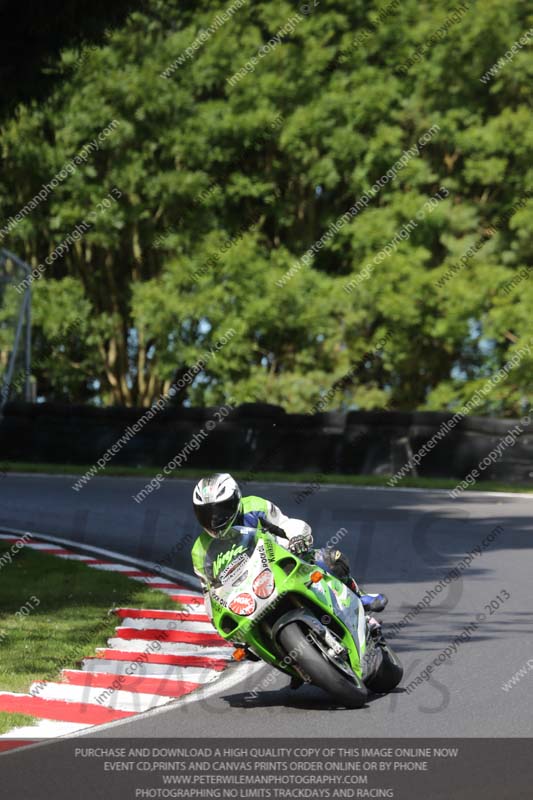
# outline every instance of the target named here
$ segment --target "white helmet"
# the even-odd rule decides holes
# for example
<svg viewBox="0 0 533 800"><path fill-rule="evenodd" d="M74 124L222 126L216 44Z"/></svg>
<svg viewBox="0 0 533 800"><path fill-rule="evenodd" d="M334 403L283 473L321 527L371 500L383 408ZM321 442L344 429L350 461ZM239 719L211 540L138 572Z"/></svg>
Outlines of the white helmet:
<svg viewBox="0 0 533 800"><path fill-rule="evenodd" d="M241 497L241 492L237 483L228 473L212 475L199 481L193 492L193 506L198 522L206 532L214 538L223 538L230 531L240 509Z"/></svg>

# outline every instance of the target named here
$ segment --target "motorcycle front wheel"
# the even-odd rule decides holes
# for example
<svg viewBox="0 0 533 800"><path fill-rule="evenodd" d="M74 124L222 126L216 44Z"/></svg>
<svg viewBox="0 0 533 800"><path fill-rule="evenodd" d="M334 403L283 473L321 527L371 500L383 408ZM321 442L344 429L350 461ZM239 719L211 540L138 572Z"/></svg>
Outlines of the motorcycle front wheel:
<svg viewBox="0 0 533 800"><path fill-rule="evenodd" d="M314 632L307 628L303 629L299 622L293 622L283 627L278 636L279 642L287 654L298 666L304 675L308 677L310 682L322 689L330 695L340 704L349 708L360 708L365 704L368 694L363 682L355 675L349 677L338 669L328 657L325 651L325 646L318 641Z"/></svg>

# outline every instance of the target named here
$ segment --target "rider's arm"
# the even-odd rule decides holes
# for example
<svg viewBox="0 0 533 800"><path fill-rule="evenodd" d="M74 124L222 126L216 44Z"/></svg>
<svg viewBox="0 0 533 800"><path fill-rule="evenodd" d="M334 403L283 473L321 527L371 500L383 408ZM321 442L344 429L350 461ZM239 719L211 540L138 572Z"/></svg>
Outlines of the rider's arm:
<svg viewBox="0 0 533 800"><path fill-rule="evenodd" d="M268 510L265 514L266 521L276 526L282 530L285 538L290 539L298 535L311 534L311 528L305 521L298 519L287 517L273 502L268 502Z"/></svg>
<svg viewBox="0 0 533 800"><path fill-rule="evenodd" d="M212 619L212 614L211 601L209 593L209 584L204 574L195 569L195 572L200 579L201 587L203 594L204 605L205 609L205 613Z"/></svg>
<svg viewBox="0 0 533 800"><path fill-rule="evenodd" d="M212 618L211 605L209 594L209 583L204 570L205 548L202 544L200 536L193 546L191 554L193 567L194 572L200 580L201 586L204 596L205 612Z"/></svg>
<svg viewBox="0 0 533 800"><path fill-rule="evenodd" d="M301 553L308 551L313 546L313 538L311 528L305 521L289 517L283 514L275 504L268 502L268 510L264 515L264 522L267 529L271 526L271 532L280 537L283 537L288 540L289 549L294 549L294 552Z"/></svg>

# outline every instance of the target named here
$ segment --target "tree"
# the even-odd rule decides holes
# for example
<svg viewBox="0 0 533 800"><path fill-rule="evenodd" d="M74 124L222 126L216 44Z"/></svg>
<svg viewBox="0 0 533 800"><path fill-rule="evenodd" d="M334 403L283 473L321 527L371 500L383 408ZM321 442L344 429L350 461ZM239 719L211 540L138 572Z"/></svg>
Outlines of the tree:
<svg viewBox="0 0 533 800"><path fill-rule="evenodd" d="M86 381L46 373L47 395L94 401L146 405L165 391L232 328L237 332L178 397L179 402L207 403L262 397L294 411L308 411L339 380L330 407L454 408L531 337L531 286L526 277L508 292L505 287L531 263L530 225L533 211L531 156L531 50L523 46L486 82L479 80L528 28L528 10L516 0L475 7L390 0L386 4L325 0L303 13L287 2L184 3L149 0L101 45L81 59L75 49L62 50L63 79L46 101L21 106L2 130L3 169L0 196L4 219L18 210L77 153L116 119L117 125L92 154L9 234L9 244L35 267L85 219L92 225L34 284L39 317L60 326L69 297L83 307L85 330L71 373L86 371ZM515 414L524 408L532 386L527 358L480 406L482 413ZM109 208L98 206L108 196Z"/></svg>

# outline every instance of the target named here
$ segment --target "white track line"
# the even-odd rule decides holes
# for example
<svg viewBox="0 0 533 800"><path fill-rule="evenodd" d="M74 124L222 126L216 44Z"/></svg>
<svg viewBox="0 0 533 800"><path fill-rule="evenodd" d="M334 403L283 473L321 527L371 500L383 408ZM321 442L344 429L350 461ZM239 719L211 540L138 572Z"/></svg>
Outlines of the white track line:
<svg viewBox="0 0 533 800"><path fill-rule="evenodd" d="M61 558L68 560L83 562L88 562L93 560L92 557L71 553L67 554L54 554Z"/></svg>
<svg viewBox="0 0 533 800"><path fill-rule="evenodd" d="M56 738L62 736L66 736L75 732L94 727L93 725L56 721L52 720L40 719L36 725L22 726L0 735L0 739L43 739Z"/></svg>
<svg viewBox="0 0 533 800"><path fill-rule="evenodd" d="M155 576L154 577L150 577L130 576L135 580L144 582L149 585L152 584L163 584L169 588L174 588L175 590L179 586L176 582L166 579Z"/></svg>
<svg viewBox="0 0 533 800"><path fill-rule="evenodd" d="M453 490L453 486L448 489L434 488L406 487L372 486L368 485L326 483L321 486L321 492L326 492L330 489L357 490L380 492L401 492L431 494L447 495ZM486 498L495 497L518 498L526 498L533 501L533 493L505 492L499 492L487 490L470 490L465 492L463 496ZM309 486L309 483L286 482L274 481L265 481L269 486L284 487L299 487L304 488ZM264 483L254 482L260 485L264 485ZM250 480L250 484L255 483Z"/></svg>
<svg viewBox="0 0 533 800"><path fill-rule="evenodd" d="M44 543L34 542L28 541L25 546L31 549L38 550L49 551L55 554L57 550L58 551L63 549L58 546Z"/></svg>
<svg viewBox="0 0 533 800"><path fill-rule="evenodd" d="M202 594L200 592L196 592L177 586L173 588L168 588L162 587L157 590L161 592L170 596L179 596L180 594L187 597L188 596L202 597Z"/></svg>
<svg viewBox="0 0 533 800"><path fill-rule="evenodd" d="M136 663L135 676L158 678L163 678L180 681L188 681L198 683L208 683L221 676L221 672L213 669L192 667L185 667L160 663ZM82 673L108 674L119 675L128 674L126 670L131 667L131 662L107 659L94 659L94 661L83 668Z"/></svg>
<svg viewBox="0 0 533 800"><path fill-rule="evenodd" d="M40 689L38 696L44 700L58 700L68 702L93 704L101 707L115 710L135 712L142 712L154 707L172 702L174 698L158 695L148 694L140 692L118 691L113 691L110 697L104 697L106 688L83 686L65 683L56 683L50 682ZM96 701L101 697L101 703Z"/></svg>
<svg viewBox="0 0 533 800"><path fill-rule="evenodd" d="M184 620L180 621L169 620L148 618L129 618L127 617L122 619L120 627L142 630L174 630L216 633L216 630L212 624L208 622L198 622L194 621L190 622Z"/></svg>
<svg viewBox="0 0 533 800"><path fill-rule="evenodd" d="M226 647L220 647L205 645L199 645L182 642L160 642L160 648L157 649L157 654L210 657L220 659L231 660L233 649ZM128 640L120 638L109 638L107 647L95 649L97 653L106 650L110 650L142 652L147 648L148 640L140 639L132 639Z"/></svg>
<svg viewBox="0 0 533 800"><path fill-rule="evenodd" d="M178 680L186 680L190 670L196 670L201 668L195 668L183 667L161 663L143 663L136 664L135 674L144 677L164 676L167 677L175 676ZM94 673L110 673L119 675L124 674L125 669L132 663L128 661L95 658L88 662L84 662L82 667L83 671ZM213 669L208 672L218 672ZM216 673L220 676L220 672Z"/></svg>

